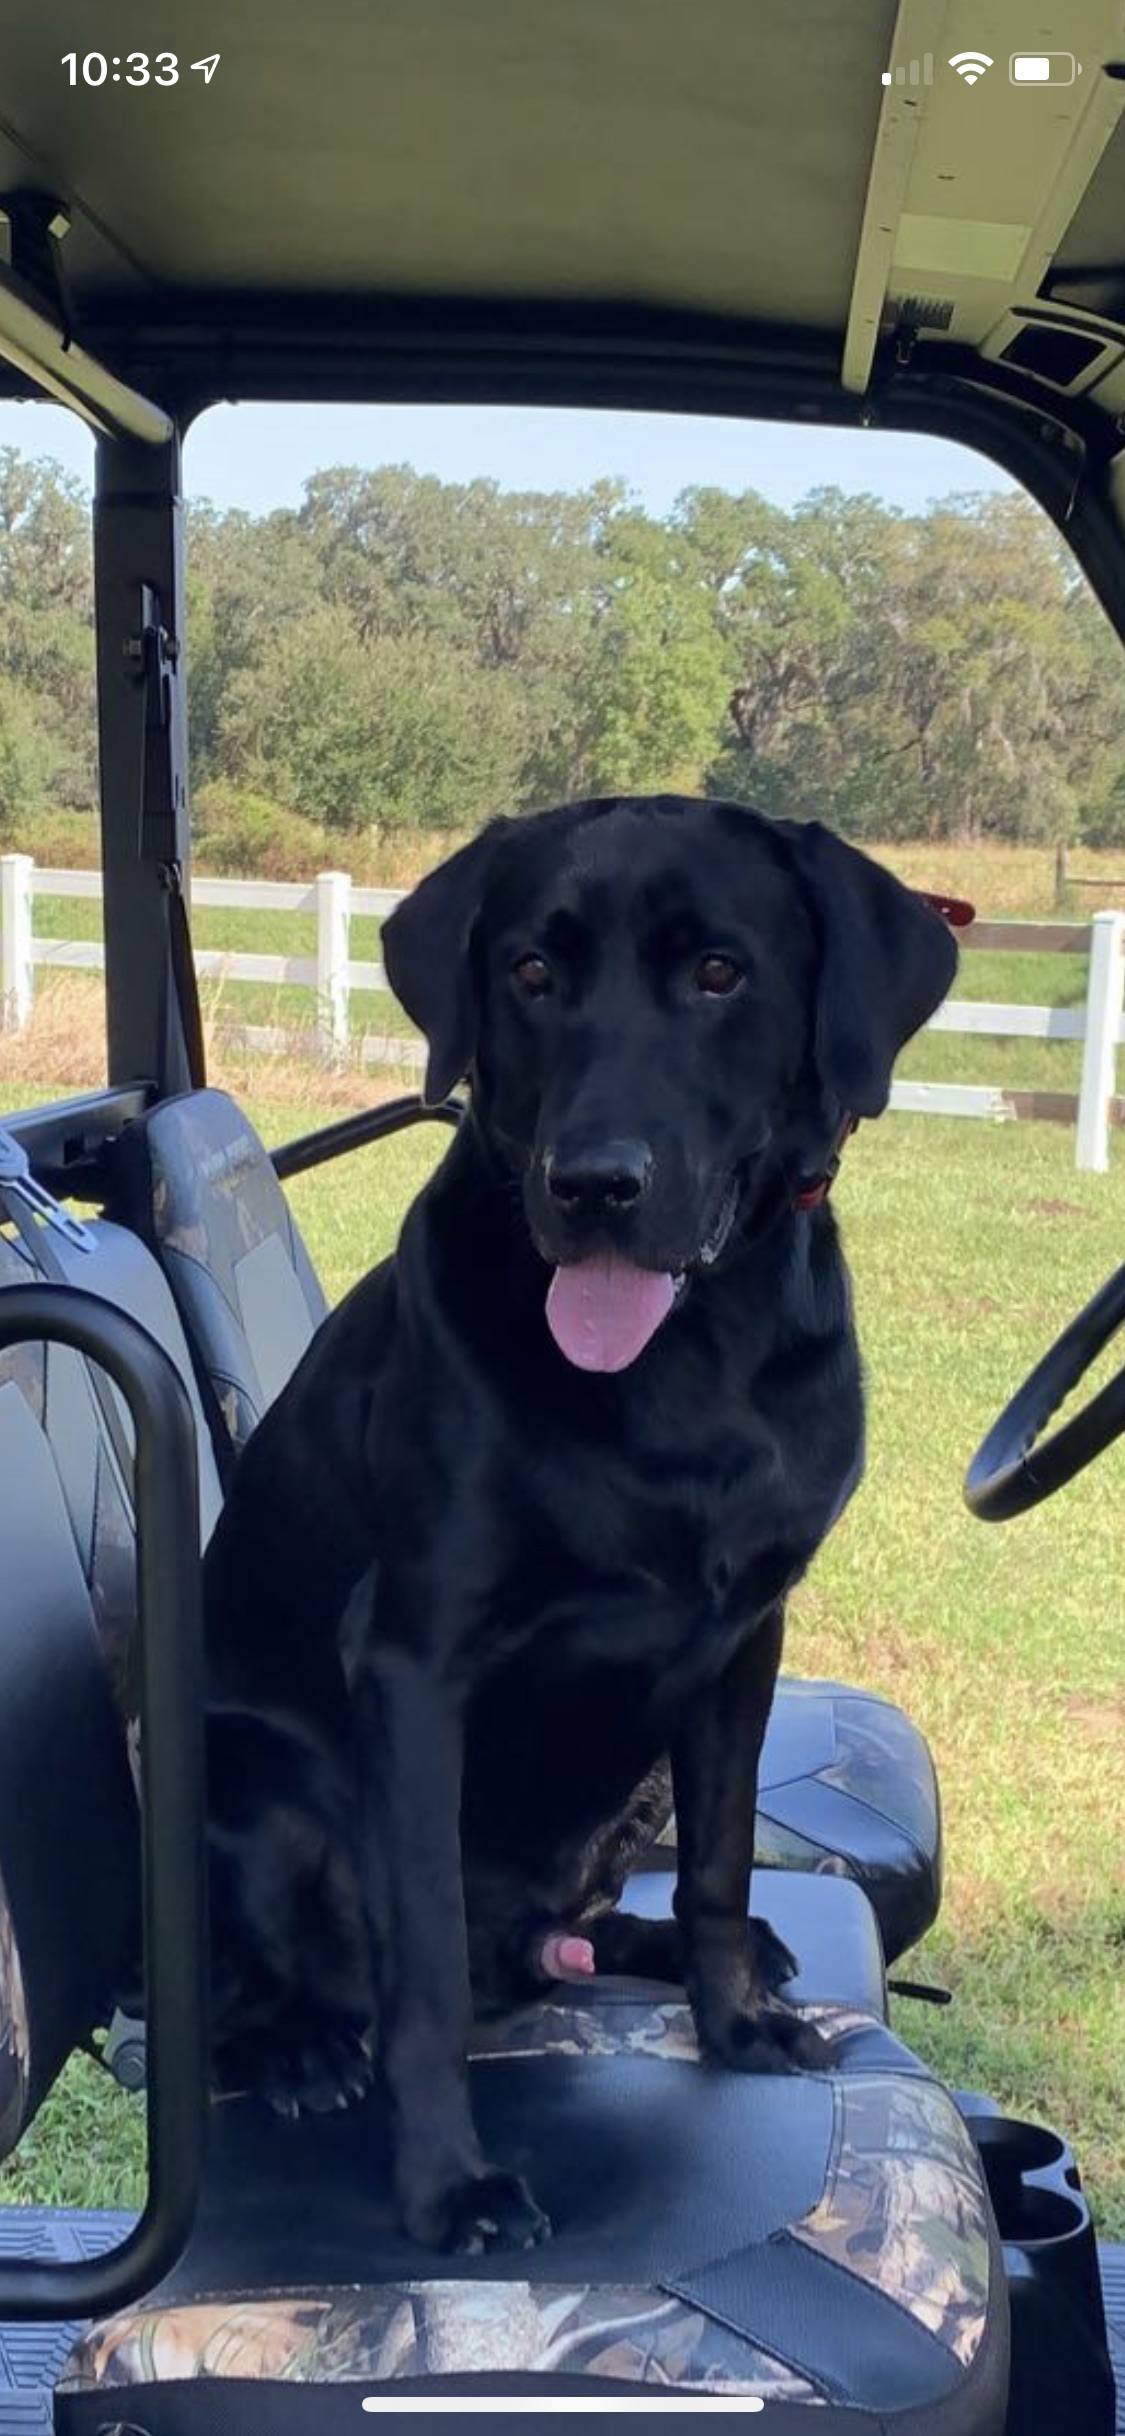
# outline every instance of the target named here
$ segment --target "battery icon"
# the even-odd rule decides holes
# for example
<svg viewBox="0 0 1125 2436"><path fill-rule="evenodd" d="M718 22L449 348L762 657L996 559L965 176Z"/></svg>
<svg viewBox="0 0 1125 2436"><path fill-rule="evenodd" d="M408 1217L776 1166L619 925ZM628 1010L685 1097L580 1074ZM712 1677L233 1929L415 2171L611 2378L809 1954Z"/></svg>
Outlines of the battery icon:
<svg viewBox="0 0 1125 2436"><path fill-rule="evenodd" d="M1014 84L1071 85L1082 70L1074 55L1068 52L1051 52L1032 54L1013 54L1010 58L1010 79Z"/></svg>

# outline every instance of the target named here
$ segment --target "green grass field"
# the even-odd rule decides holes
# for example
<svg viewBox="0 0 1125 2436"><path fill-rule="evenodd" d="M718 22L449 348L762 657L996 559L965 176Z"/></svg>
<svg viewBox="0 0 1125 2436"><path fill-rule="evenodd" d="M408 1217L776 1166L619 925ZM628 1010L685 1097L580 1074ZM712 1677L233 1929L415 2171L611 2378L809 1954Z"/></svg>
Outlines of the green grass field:
<svg viewBox="0 0 1125 2436"><path fill-rule="evenodd" d="M1125 1256L1125 1154L1117 1143L1109 1177L1077 1176L1068 1127L892 1117L863 1129L849 1148L835 1198L855 1278L871 1405L868 1478L792 1606L787 1662L795 1672L829 1672L892 1695L928 1733L939 1765L946 1816L946 1893L941 1922L908 1966L952 1989L947 2013L896 2001L895 2027L954 2084L984 2087L1009 2110L1055 2123L1073 2140L1102 2230L1125 2239L1125 1583L1122 1568L1125 1450L1116 1449L1039 1513L996 1530L972 1522L960 1501L962 1471L987 1422L1063 1321ZM0 2179L3 2197L107 2203L138 2196L143 2146L140 2108L76 2061ZM446 1144L436 1132L409 1134L293 1184L293 1207L332 1295L393 1245L404 1209ZM1000 1080L986 1060L992 1050L1010 1083L1074 1083L1074 1054L1055 1045L930 1036L906 1053L902 1071L918 1077ZM964 985L976 996L1075 1003L1085 988L1080 959L967 958ZM315 1080L302 1108L263 1077L248 1106L267 1139L279 1141L317 1120ZM30 1065L16 1077L9 1061L0 1103L48 1097L60 1087Z"/></svg>

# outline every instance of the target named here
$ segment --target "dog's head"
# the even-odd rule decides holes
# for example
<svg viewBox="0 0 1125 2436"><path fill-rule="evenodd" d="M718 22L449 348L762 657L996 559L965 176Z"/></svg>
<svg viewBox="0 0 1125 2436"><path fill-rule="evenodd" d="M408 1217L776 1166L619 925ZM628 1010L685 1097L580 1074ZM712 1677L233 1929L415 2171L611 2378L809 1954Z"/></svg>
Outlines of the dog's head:
<svg viewBox="0 0 1125 2436"><path fill-rule="evenodd" d="M530 1236L554 1276L546 1308L556 1343L580 1367L616 1370L632 1361L694 1277L730 1255L740 1235L786 1186L823 1168L847 1118L876 1117L886 1106L895 1056L948 991L957 956L947 925L882 868L817 824L773 821L736 804L667 796L577 802L521 820L499 820L425 879L383 926L389 982L430 1045L425 1098L433 1105L470 1072L477 1121L522 1189Z"/></svg>

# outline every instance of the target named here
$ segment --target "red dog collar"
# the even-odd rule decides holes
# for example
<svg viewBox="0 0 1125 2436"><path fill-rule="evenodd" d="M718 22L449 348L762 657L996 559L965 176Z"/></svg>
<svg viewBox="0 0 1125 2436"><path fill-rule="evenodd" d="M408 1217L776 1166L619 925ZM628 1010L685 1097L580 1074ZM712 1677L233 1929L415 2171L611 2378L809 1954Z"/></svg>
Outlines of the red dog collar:
<svg viewBox="0 0 1125 2436"><path fill-rule="evenodd" d="M857 1128L858 1120L849 1114L845 1117L832 1152L823 1171L817 1176L797 1180L792 1190L792 1203L795 1210L803 1211L817 1207L826 1199L838 1173L844 1147L849 1137Z"/></svg>

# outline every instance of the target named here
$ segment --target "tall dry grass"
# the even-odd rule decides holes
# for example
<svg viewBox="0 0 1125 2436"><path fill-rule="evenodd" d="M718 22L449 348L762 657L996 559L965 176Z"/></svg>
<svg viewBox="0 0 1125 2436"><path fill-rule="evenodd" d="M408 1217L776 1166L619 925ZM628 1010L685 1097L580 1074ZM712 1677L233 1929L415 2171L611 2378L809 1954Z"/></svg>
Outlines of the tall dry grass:
<svg viewBox="0 0 1125 2436"><path fill-rule="evenodd" d="M910 842L872 845L870 851L912 887L964 897L973 902L984 920L1010 917L1045 918L1056 913L1054 844L1019 845ZM1096 878L1107 904L1118 903L1125 884L1125 846L1103 852L1073 850L1069 864L1070 875ZM1104 898L1099 893L1073 889L1065 910L1079 918L1096 910Z"/></svg>
<svg viewBox="0 0 1125 2436"><path fill-rule="evenodd" d="M976 904L982 917L1001 919L1007 916L1044 917L1055 912L1055 844L1026 844L909 841L902 843L872 843L866 848L911 886L966 897ZM332 859L360 885L407 888L472 837L468 831L390 831L375 839L334 839ZM1073 849L1068 860L1071 878L1096 878L1108 904L1125 898L1125 846L1102 851ZM1099 895L1075 889L1070 910L1079 914L1096 909Z"/></svg>
<svg viewBox="0 0 1125 2436"><path fill-rule="evenodd" d="M208 1080L240 1099L252 1094L299 1110L312 1124L335 1113L371 1107L417 1087L417 1075L365 1068L357 1055L326 1065L319 1054L314 1026L290 1027L290 1046L277 1053L248 1049L227 1019L220 992L202 992ZM30 1020L21 1034L0 1033L0 1108L7 1085L18 1097L32 1085L68 1094L103 1088L107 1078L101 984L87 975L52 971L39 978Z"/></svg>
<svg viewBox="0 0 1125 2436"><path fill-rule="evenodd" d="M912 884L970 897L990 916L1046 914L1054 910L1055 848L1051 842L1023 845L912 841L900 844L872 844L870 850ZM406 888L471 838L472 830L369 829L354 833L316 833L310 825L294 821L295 829L309 831L303 861L261 874L276 878L309 879L317 869L335 867L347 870L357 885ZM100 851L99 825L91 814L57 814L18 841L20 850L30 852L47 868L97 868ZM1070 864L1073 875L1097 878L1115 902L1125 887L1125 845L1103 851L1072 849ZM209 866L205 837L198 846L195 867L200 876L224 876ZM1088 909L1097 901L1084 890L1075 892L1076 906Z"/></svg>
<svg viewBox="0 0 1125 2436"><path fill-rule="evenodd" d="M1055 846L1051 843L1021 845L913 841L902 843L871 843L867 850L913 887L964 897L975 903L982 917L1000 919L1008 916L1045 917L1055 912ZM473 832L403 832L390 832L372 848L337 839L333 858L361 885L407 888L468 839ZM1096 879L1107 903L1119 903L1125 895L1125 845L1104 851L1072 849L1069 860L1070 877ZM1097 909L1099 895L1075 889L1069 910L1079 914Z"/></svg>

